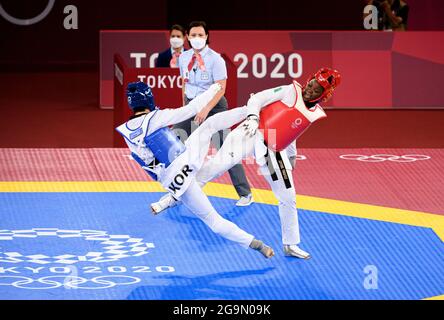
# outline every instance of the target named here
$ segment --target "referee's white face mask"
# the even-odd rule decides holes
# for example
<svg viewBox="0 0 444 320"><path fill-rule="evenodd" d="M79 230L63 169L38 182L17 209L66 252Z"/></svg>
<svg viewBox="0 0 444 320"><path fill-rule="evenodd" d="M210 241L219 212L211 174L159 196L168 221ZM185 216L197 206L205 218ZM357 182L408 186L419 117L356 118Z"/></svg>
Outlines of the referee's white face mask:
<svg viewBox="0 0 444 320"><path fill-rule="evenodd" d="M205 47L206 43L206 36L205 38L197 37L193 37L195 38L190 38L189 40L193 49L200 50Z"/></svg>
<svg viewBox="0 0 444 320"><path fill-rule="evenodd" d="M170 39L170 43L172 47L172 48L177 49L175 48L179 48L183 46L184 42L183 38L173 37L171 37Z"/></svg>

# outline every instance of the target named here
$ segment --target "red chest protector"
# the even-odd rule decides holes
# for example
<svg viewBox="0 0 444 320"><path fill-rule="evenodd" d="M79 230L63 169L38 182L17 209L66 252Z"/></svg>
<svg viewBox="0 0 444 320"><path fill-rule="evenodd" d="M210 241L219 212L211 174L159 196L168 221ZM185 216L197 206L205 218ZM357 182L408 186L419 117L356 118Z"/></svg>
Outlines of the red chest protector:
<svg viewBox="0 0 444 320"><path fill-rule="evenodd" d="M263 108L260 113L260 121L259 128L263 133L265 142L270 149L274 151L282 151L296 139L300 137L307 128L314 122L327 116L324 111L318 104L310 110L306 107L302 97L302 90L300 85L295 81L293 81L294 88L296 95L294 106L289 106L281 101L274 102Z"/></svg>

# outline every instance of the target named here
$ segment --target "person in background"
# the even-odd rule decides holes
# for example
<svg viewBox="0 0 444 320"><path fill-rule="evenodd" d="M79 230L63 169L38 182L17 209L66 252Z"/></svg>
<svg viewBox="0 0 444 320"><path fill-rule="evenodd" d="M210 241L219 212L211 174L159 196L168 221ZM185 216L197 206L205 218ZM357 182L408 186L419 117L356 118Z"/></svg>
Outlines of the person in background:
<svg viewBox="0 0 444 320"><path fill-rule="evenodd" d="M391 31L399 26L403 19L399 17L392 11L392 7L394 0L366 0L367 5L372 5L376 7L378 11L378 30ZM366 16L364 14L364 19Z"/></svg>
<svg viewBox="0 0 444 320"><path fill-rule="evenodd" d="M171 47L164 51L160 53L156 61L155 67L172 68L178 68L178 59L180 55L184 50L184 42L186 37L185 30L181 25L176 24L171 27L170 32L170 43Z"/></svg>
<svg viewBox="0 0 444 320"><path fill-rule="evenodd" d="M393 31L406 31L407 29L407 25L409 12L409 8L408 4L404 1L400 0L392 0L391 10L395 16L401 19L401 21L396 25L392 27Z"/></svg>
<svg viewBox="0 0 444 320"><path fill-rule="evenodd" d="M175 125L174 128L183 140L186 132L186 138L190 136L191 132L196 128L195 124L199 125L207 118L224 111L228 110L228 103L224 96L226 87L227 75L226 63L219 53L213 50L209 46L209 32L205 21L195 21L190 23L187 30L187 35L189 43L192 49L184 52L179 59L179 66L181 75L184 80L184 85L182 88L184 106L204 91L214 83L220 83L222 90L198 113L194 119L195 125L192 124L193 117ZM243 166L240 162L229 170L230 178L240 198L235 205L239 206L249 206L253 201L250 185L249 186ZM217 136L218 141L215 146L218 150L224 141L223 131L219 131Z"/></svg>

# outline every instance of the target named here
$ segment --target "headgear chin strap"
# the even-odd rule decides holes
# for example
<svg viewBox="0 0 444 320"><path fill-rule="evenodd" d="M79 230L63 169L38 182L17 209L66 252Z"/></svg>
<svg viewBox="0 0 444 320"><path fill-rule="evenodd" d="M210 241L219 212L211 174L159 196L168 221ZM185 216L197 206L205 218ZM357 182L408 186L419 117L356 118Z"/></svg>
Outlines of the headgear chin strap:
<svg viewBox="0 0 444 320"><path fill-rule="evenodd" d="M321 96L308 102L324 102L328 101L331 97L334 91L341 81L341 75L337 70L329 68L322 68L313 75L308 79L304 87L305 88L311 80L315 79L323 88L324 90Z"/></svg>

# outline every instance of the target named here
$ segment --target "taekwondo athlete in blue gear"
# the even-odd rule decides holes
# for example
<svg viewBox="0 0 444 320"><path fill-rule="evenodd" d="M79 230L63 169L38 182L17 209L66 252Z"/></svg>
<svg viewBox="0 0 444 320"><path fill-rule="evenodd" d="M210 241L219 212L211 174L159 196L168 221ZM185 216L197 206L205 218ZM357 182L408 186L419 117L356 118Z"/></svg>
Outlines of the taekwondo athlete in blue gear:
<svg viewBox="0 0 444 320"><path fill-rule="evenodd" d="M152 151L155 158L153 165L161 163L168 167L174 159L185 151L185 146L175 134L167 127L163 127L152 133L144 138L144 141L147 147ZM158 109L155 104L153 95L150 87L142 82L137 82L128 84L127 93L128 104L133 111L139 108L145 109L145 105L148 110L153 111ZM153 179L157 181L157 176L151 171L147 165L136 153L132 152L132 156ZM137 136L137 130L135 134Z"/></svg>
<svg viewBox="0 0 444 320"><path fill-rule="evenodd" d="M273 249L243 230L233 223L221 217L216 211L196 181L195 176L203 164L208 151L212 135L228 124L238 122L240 117L244 117L246 112L243 107L221 121L220 117L213 116L214 120L204 122L183 145L168 127L192 117L202 110L221 88L220 84L216 83L185 106L175 109L166 109L160 110L155 104L153 95L149 86L141 82L129 84L127 88L128 105L134 114L129 120L115 129L123 136L134 159L152 178L161 183L166 190L174 197L181 200L186 207L203 221L214 232L229 240L236 242L245 248L251 248L258 251L266 258L271 258L274 254Z"/></svg>

